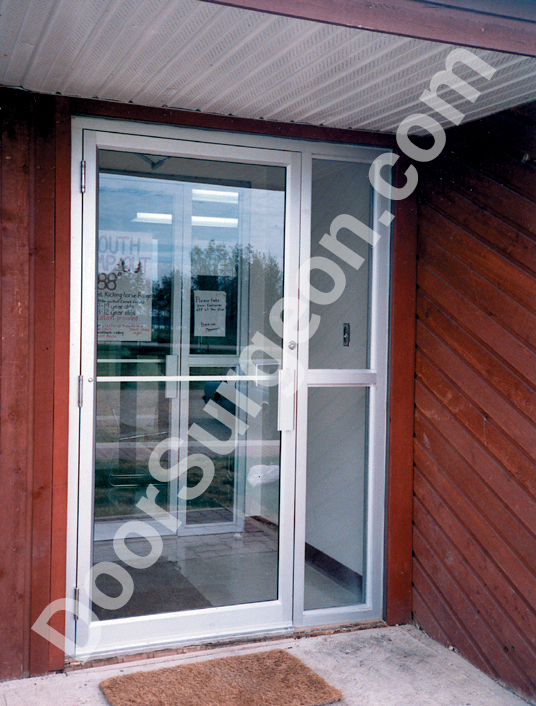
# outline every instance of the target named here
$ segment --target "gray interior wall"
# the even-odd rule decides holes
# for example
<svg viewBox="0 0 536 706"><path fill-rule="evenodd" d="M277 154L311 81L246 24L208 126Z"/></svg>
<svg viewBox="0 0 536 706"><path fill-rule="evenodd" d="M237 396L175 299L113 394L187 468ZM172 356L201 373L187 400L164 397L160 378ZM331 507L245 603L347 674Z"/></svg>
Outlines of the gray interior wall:
<svg viewBox="0 0 536 706"><path fill-rule="evenodd" d="M364 544L365 494L367 390L363 388L314 388L309 391L308 450L306 522L306 543L363 576L363 548Z"/></svg>
<svg viewBox="0 0 536 706"><path fill-rule="evenodd" d="M310 341L309 364L310 368L342 369L367 367L368 336L368 296L370 264L370 246L362 239L347 229L342 229L336 238L366 260L357 271L319 243L325 233L330 233L331 222L340 214L348 214L368 225L370 216L370 185L368 175L369 165L327 160L313 160L311 231L311 256L322 256L332 260L341 267L346 278L346 287L341 297L335 302L326 306L315 304L310 305L312 312L321 316L320 326ZM311 285L323 291L330 291L333 286L333 279L321 270L314 270L311 275ZM351 332L350 347L342 346L342 323L349 323Z"/></svg>

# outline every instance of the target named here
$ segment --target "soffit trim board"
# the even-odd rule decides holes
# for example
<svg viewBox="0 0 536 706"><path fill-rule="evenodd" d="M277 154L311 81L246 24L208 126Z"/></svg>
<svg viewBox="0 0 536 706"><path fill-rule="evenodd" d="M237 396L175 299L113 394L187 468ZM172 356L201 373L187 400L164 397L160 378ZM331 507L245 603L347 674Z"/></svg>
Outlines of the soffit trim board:
<svg viewBox="0 0 536 706"><path fill-rule="evenodd" d="M389 0L381 2L374 0L281 0L205 0L210 3L301 19L427 40L536 57L536 22L477 11L411 0Z"/></svg>
<svg viewBox="0 0 536 706"><path fill-rule="evenodd" d="M391 149L397 148L395 135L373 131L327 127L240 117L156 107L73 97L69 98L72 115L87 115L125 120L135 120L152 123L161 123L180 126L268 135L291 138L346 143L384 147ZM19 90L11 87L3 90Z"/></svg>

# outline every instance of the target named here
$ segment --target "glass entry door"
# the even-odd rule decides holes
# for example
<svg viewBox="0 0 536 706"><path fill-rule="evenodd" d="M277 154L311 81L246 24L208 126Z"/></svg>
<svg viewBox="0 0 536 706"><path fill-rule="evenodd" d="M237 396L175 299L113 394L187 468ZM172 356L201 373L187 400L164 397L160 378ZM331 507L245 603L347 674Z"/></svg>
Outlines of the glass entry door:
<svg viewBox="0 0 536 706"><path fill-rule="evenodd" d="M304 627L337 625L382 617L385 469L391 204L371 187L372 162L387 176L380 149L351 145L327 144L75 118L73 174L84 164L85 187L73 199L73 243L70 521L68 579L81 605L78 620L67 618L67 635L78 658L136 652L175 644Z"/></svg>
<svg viewBox="0 0 536 706"><path fill-rule="evenodd" d="M194 634L198 637L291 625L291 609L294 446L293 422L278 426L280 369L293 370L294 363L282 343L293 331L275 333L268 320L273 306L296 285L284 275L293 254L285 239L295 211L289 189L296 170L296 156L287 153L211 145L204 156L199 144L86 131L83 144L86 176L82 262L81 428L79 600L92 612L77 621L77 640L82 653L98 639L98 653L112 652L145 641L162 645Z"/></svg>

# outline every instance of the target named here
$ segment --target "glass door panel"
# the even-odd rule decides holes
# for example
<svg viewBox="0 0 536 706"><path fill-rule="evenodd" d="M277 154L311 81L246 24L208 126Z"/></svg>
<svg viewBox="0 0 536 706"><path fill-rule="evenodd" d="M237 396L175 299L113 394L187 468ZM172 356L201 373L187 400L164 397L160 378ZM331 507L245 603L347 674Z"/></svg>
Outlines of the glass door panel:
<svg viewBox="0 0 536 706"><path fill-rule="evenodd" d="M269 311L283 295L286 167L218 161L105 149L98 151L98 195L96 297L97 323L92 566L107 562L118 568L96 576L91 608L100 621L278 600L279 558L281 434L277 429L277 392L259 357L254 375L243 375L239 355L255 333L264 334L280 347L282 342L269 327ZM130 577L133 588L131 599L119 606L123 571ZM158 534L159 554L152 562L150 535ZM117 556L117 532L126 551ZM142 522L146 529L133 529L132 521Z"/></svg>

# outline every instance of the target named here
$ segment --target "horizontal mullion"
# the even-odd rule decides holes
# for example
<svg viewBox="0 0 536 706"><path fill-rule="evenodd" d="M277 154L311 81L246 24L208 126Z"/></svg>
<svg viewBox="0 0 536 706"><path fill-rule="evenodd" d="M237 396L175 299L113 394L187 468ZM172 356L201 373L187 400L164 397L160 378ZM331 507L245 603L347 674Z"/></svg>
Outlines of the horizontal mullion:
<svg viewBox="0 0 536 706"><path fill-rule="evenodd" d="M121 359L115 358L105 359L97 358L97 364L104 363L132 364L165 364L165 358L149 359Z"/></svg>
<svg viewBox="0 0 536 706"><path fill-rule="evenodd" d="M377 384L377 375L376 371L370 370L309 370L307 373L307 385L314 387L362 386L370 386Z"/></svg>
<svg viewBox="0 0 536 706"><path fill-rule="evenodd" d="M268 375L260 377L253 375L227 376L223 375L217 376L204 376L200 375L196 376L179 375L175 376L99 376L95 379L99 382L168 382L195 382L218 381L230 380L237 381L255 381L257 382L277 379L276 375Z"/></svg>
<svg viewBox="0 0 536 706"><path fill-rule="evenodd" d="M345 385L362 386L376 385L377 379L377 372L369 370L308 370L307 375L307 386L341 386ZM143 376L98 376L96 382L197 382L230 380L263 382L277 379L276 375L259 376L255 375L199 375L193 376L187 375L165 376L147 375Z"/></svg>

